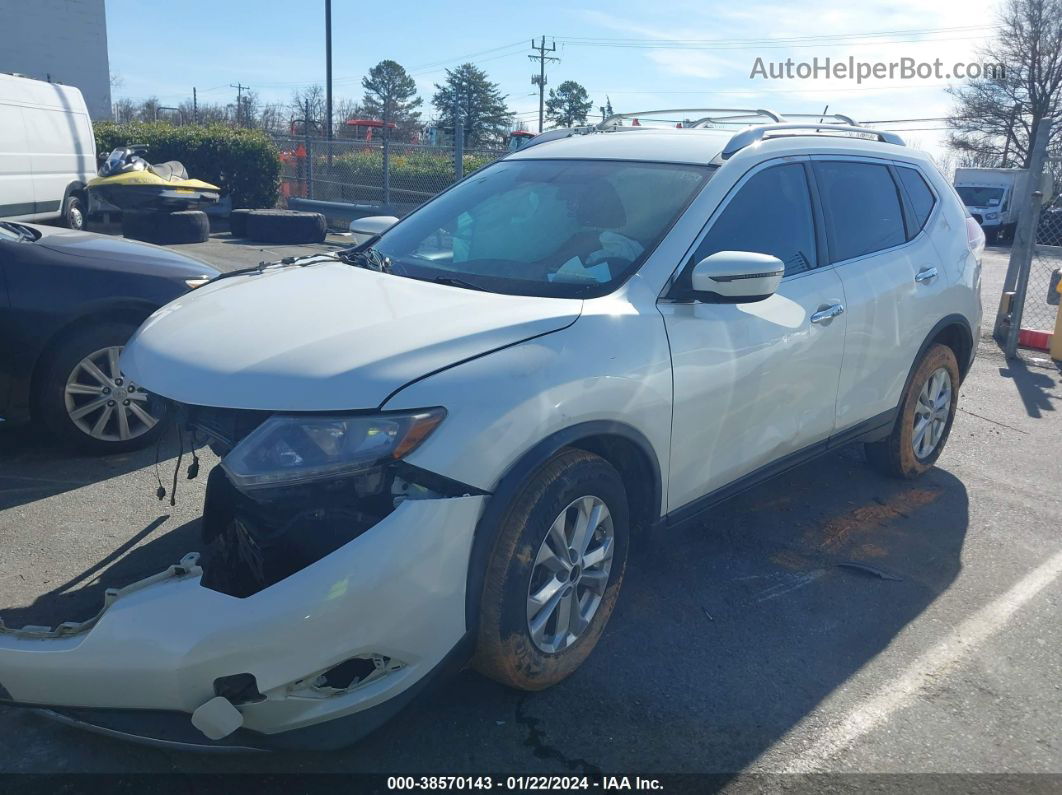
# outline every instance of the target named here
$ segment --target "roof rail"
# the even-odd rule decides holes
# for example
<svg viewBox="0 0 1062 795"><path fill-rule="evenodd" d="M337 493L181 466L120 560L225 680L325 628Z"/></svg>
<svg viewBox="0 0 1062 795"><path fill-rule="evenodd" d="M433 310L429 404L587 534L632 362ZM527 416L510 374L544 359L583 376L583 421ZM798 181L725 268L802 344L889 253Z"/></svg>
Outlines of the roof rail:
<svg viewBox="0 0 1062 795"><path fill-rule="evenodd" d="M735 121L760 118L779 123L785 120L781 115L766 109L718 108L676 108L614 114L597 125L597 129L606 129L619 126L624 119L636 119L641 117L682 114L684 118L691 118L696 114L701 115L693 126L712 121ZM728 114L723 117L718 114ZM675 119L666 119L670 121Z"/></svg>
<svg viewBox="0 0 1062 795"><path fill-rule="evenodd" d="M811 119L816 119L820 122L833 119L843 124L851 126L859 126L859 123L848 116L840 113L783 113L784 121L794 120Z"/></svg>
<svg viewBox="0 0 1062 795"><path fill-rule="evenodd" d="M878 141L899 146L905 146L903 139L894 133L853 125L839 124L795 123L763 125L743 130L733 135L720 154L723 159L727 159L738 151L775 133L808 133L822 131L833 133L850 133L876 136Z"/></svg>

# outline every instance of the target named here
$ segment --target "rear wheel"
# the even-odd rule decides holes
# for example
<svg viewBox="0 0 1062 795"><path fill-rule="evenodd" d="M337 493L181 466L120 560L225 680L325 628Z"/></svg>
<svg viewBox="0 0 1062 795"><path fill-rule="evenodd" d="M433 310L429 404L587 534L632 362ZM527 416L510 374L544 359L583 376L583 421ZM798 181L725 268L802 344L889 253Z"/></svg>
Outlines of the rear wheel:
<svg viewBox="0 0 1062 795"><path fill-rule="evenodd" d="M124 377L118 366L119 355L126 342L135 330L133 325L114 322L106 322L78 332L62 341L48 359L35 397L41 418L48 429L62 441L87 452L102 454L128 451L150 443L161 433L168 415L168 404Z"/></svg>
<svg viewBox="0 0 1062 795"><path fill-rule="evenodd" d="M622 481L615 469L603 459L584 451L568 449L533 474L504 519L486 572L474 665L482 673L506 685L525 690L539 690L557 683L575 671L594 648L613 610L624 575L629 537L628 504Z"/></svg>
<svg viewBox="0 0 1062 795"><path fill-rule="evenodd" d="M919 476L933 466L946 444L956 411L960 378L956 357L951 348L941 344L933 344L926 352L910 380L900 408L900 414L890 436L883 440L865 445L867 456L872 465L884 474L907 479Z"/></svg>

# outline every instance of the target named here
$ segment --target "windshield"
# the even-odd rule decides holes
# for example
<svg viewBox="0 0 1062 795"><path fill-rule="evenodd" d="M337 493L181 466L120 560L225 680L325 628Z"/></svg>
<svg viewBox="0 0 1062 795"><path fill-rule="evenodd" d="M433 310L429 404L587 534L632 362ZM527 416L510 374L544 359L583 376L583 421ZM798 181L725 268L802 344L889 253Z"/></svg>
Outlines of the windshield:
<svg viewBox="0 0 1062 795"><path fill-rule="evenodd" d="M596 297L613 291L640 266L712 172L707 166L618 161L516 160L496 163L475 174L415 212L381 237L374 250L388 259L393 274L442 281L503 293L557 297Z"/></svg>
<svg viewBox="0 0 1062 795"><path fill-rule="evenodd" d="M966 206L975 207L987 207L999 205L1002 200L1004 193L1004 188L960 186L955 189Z"/></svg>

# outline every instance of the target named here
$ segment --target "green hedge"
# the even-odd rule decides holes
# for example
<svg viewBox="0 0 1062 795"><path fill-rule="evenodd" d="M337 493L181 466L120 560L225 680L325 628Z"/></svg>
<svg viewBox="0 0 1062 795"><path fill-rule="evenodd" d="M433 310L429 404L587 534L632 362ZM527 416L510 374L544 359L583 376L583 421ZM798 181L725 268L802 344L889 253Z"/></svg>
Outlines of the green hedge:
<svg viewBox="0 0 1062 795"><path fill-rule="evenodd" d="M391 154L389 180L393 201L420 203L444 189L454 181L454 166L452 154L445 150L432 151L416 150L405 152L398 146ZM314 180L332 183L342 201L382 200L383 170L383 158L380 149L367 149L334 156L331 168L323 155L314 158ZM464 172L468 174L492 162L500 155L464 154Z"/></svg>
<svg viewBox="0 0 1062 795"><path fill-rule="evenodd" d="M151 162L178 160L184 164L190 176L221 186L224 193L231 194L233 207L268 208L275 206L278 198L280 167L278 151L270 138L261 131L231 128L219 125L209 126L176 126L161 122L150 123L136 122L121 124L110 122L94 123L97 152L106 153L118 146L140 143L148 147L147 159Z"/></svg>

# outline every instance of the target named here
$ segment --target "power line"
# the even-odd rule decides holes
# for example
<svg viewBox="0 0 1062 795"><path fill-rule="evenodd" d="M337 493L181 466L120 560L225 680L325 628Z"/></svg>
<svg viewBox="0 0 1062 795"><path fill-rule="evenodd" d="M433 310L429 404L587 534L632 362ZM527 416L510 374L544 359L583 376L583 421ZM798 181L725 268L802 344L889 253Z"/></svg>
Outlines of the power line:
<svg viewBox="0 0 1062 795"><path fill-rule="evenodd" d="M977 35L926 39L928 38L838 40L803 43L760 43L738 44L729 42L709 45L671 44L658 39L655 43L633 43L629 44L613 43L561 41L567 46L604 47L606 48L637 49L687 50L700 51L725 51L791 49L822 47L832 45L887 44L916 43L936 43L948 41L977 40L983 39L985 35Z"/></svg>
<svg viewBox="0 0 1062 795"><path fill-rule="evenodd" d="M915 35L919 36L998 29L999 25L971 25L934 28L916 28L829 34L813 34L789 37L724 38L686 39L663 37L619 38L575 36L555 36L554 38L565 43L597 44L606 45L641 45L689 47L720 45L765 45L778 44L783 45L802 42L838 41L848 39L863 39L887 36L904 36Z"/></svg>

